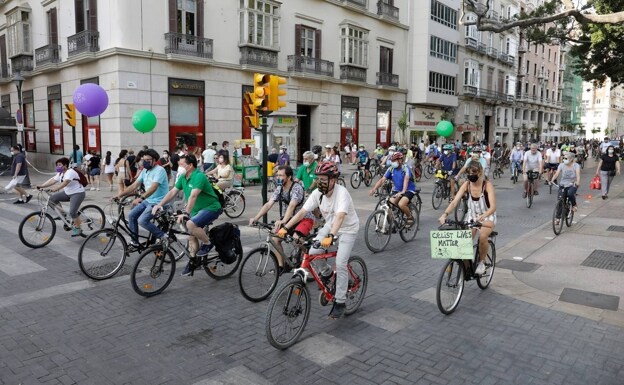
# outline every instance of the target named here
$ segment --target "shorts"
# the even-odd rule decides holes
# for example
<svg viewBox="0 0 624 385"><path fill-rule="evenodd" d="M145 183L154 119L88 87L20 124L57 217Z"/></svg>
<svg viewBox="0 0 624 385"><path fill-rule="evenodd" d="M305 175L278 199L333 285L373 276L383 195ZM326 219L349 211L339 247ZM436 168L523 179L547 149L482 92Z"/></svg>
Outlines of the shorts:
<svg viewBox="0 0 624 385"><path fill-rule="evenodd" d="M557 170L559 163L546 163L545 168L547 170L551 169L553 170Z"/></svg>
<svg viewBox="0 0 624 385"><path fill-rule="evenodd" d="M297 234L304 237L309 235L314 225L314 220L310 218L303 218L297 225L294 230Z"/></svg>
<svg viewBox="0 0 624 385"><path fill-rule="evenodd" d="M407 197L410 203L415 194L415 192L411 191L406 191L403 195L403 197ZM398 191L393 191L391 195L394 195L398 193Z"/></svg>
<svg viewBox="0 0 624 385"><path fill-rule="evenodd" d="M90 170L89 175L92 176L96 176L100 175L100 168L94 168Z"/></svg>
<svg viewBox="0 0 624 385"><path fill-rule="evenodd" d="M217 211L211 211L206 209L202 209L190 219L197 227L202 227L202 228L211 224L216 220L223 211L221 208Z"/></svg>

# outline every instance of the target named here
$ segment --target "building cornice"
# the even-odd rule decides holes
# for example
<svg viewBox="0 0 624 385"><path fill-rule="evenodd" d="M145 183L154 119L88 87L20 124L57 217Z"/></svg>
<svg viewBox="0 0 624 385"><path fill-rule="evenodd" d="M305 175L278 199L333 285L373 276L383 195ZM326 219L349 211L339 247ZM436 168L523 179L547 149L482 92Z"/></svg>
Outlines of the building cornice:
<svg viewBox="0 0 624 385"><path fill-rule="evenodd" d="M358 7L350 5L349 3L346 3L342 0L323 0L325 1L334 4L338 6L363 15L367 16L371 18L394 25L399 28L406 30L409 30L409 26L388 18Z"/></svg>

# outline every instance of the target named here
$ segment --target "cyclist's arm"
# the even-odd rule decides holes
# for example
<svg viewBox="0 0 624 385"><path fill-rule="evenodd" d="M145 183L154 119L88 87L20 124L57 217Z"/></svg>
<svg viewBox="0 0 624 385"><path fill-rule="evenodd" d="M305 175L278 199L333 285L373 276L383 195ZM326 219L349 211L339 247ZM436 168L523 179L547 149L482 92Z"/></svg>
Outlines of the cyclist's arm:
<svg viewBox="0 0 624 385"><path fill-rule="evenodd" d="M496 211L496 199L494 187L492 183L487 183L486 188L486 189L488 193L488 198L490 206L478 219L479 222L483 222L488 216L493 215Z"/></svg>
<svg viewBox="0 0 624 385"><path fill-rule="evenodd" d="M464 173L467 167L470 163L471 162L466 161L464 164L464 165L459 171L455 177L457 179Z"/></svg>
<svg viewBox="0 0 624 385"><path fill-rule="evenodd" d="M291 199L291 200L282 219L278 221L276 221L276 229L280 227L282 223L287 223L292 217L295 211L296 207L298 203L296 199Z"/></svg>
<svg viewBox="0 0 624 385"><path fill-rule="evenodd" d="M154 206L152 211L154 213L160 209L171 200L173 199L180 190L174 186L171 189L163 198L159 203Z"/></svg>
<svg viewBox="0 0 624 385"><path fill-rule="evenodd" d="M575 167L576 171L576 177L575 184L576 186L580 186L580 173L581 171L580 166L576 165L578 167Z"/></svg>
<svg viewBox="0 0 624 385"><path fill-rule="evenodd" d="M369 192L369 195L373 195L374 193L387 179L384 174L384 176L381 179L376 182Z"/></svg>
<svg viewBox="0 0 624 385"><path fill-rule="evenodd" d="M305 208L301 208L284 226L285 227L289 230L292 228L303 219L308 212Z"/></svg>
<svg viewBox="0 0 624 385"><path fill-rule="evenodd" d="M43 188L54 185L54 184L58 182L54 178L50 178L42 184L35 187L38 188Z"/></svg>
<svg viewBox="0 0 624 385"><path fill-rule="evenodd" d="M332 234L336 235L341 227L345 217L346 217L347 213L345 212L336 212L334 220L332 224L330 234Z"/></svg>
<svg viewBox="0 0 624 385"><path fill-rule="evenodd" d="M402 191L400 191L401 196L402 195L405 194L405 193L407 189L410 177L411 172L406 172L404 178Z"/></svg>
<svg viewBox="0 0 624 385"><path fill-rule="evenodd" d="M268 202L263 205L259 211L250 221L250 225L257 221L267 213L271 209L275 202L272 198Z"/></svg>
<svg viewBox="0 0 624 385"><path fill-rule="evenodd" d="M147 190L139 197L141 200L145 200L146 199L156 191L160 185L161 184L157 182L153 182L148 190Z"/></svg>
<svg viewBox="0 0 624 385"><path fill-rule="evenodd" d="M192 212L198 196L201 192L201 189L197 188L196 189L192 189L187 202L185 210L188 213Z"/></svg>
<svg viewBox="0 0 624 385"><path fill-rule="evenodd" d="M553 175L551 179L552 181L556 181L557 177L558 177L560 172L559 173L560 168L559 166L556 170L556 171Z"/></svg>

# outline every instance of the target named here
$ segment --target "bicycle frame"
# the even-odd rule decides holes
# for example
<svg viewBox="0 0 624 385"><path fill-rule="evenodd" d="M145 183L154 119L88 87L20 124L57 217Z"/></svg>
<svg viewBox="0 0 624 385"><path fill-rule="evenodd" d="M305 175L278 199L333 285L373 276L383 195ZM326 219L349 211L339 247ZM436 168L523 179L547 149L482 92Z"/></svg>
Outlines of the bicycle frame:
<svg viewBox="0 0 624 385"><path fill-rule="evenodd" d="M54 212L58 215L60 219L64 224L66 226L70 228L73 226L73 220L68 220L67 217L68 213L64 212L62 209L62 204L60 201L57 205L50 204L50 200L52 195L48 189L42 189L39 193L39 202L43 201L42 197L44 193L47 194L47 198L45 200L45 204L42 204L40 210L41 215L37 227L38 228L42 225L44 218L48 211L48 207L52 208Z"/></svg>

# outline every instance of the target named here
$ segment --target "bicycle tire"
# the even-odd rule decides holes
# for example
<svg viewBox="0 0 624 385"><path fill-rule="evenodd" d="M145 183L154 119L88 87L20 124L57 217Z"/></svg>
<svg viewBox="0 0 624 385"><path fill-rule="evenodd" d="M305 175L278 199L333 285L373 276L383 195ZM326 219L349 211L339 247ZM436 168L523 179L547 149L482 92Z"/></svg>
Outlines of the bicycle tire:
<svg viewBox="0 0 624 385"><path fill-rule="evenodd" d="M389 243L392 232L392 224L386 215L385 210L381 209L375 211L369 215L365 227L365 242L368 249L374 253L383 251ZM372 243L377 239L379 242Z"/></svg>
<svg viewBox="0 0 624 385"><path fill-rule="evenodd" d="M291 346L296 342L303 332L308 321L311 307L310 295L305 283L298 275L289 281L285 282L276 289L269 302L265 322L265 330L266 336L270 344L274 347L281 350L285 349ZM295 321L302 315L301 322L295 325ZM281 317L285 318L280 322Z"/></svg>
<svg viewBox="0 0 624 385"><path fill-rule="evenodd" d="M563 223L564 219L562 218L563 214L563 202L560 200L558 200L553 213L552 221L553 231L555 235L559 235L561 232L563 227ZM556 218L558 211L560 214L559 223L557 224L556 222L557 218Z"/></svg>
<svg viewBox="0 0 624 385"><path fill-rule="evenodd" d="M56 224L51 215L47 213L43 214L40 212L33 212L24 217L19 226L18 233L20 241L26 246L32 248L40 248L45 246L51 242L56 233ZM36 241L35 238L40 238L42 241Z"/></svg>
<svg viewBox="0 0 624 385"><path fill-rule="evenodd" d="M342 186L345 187L346 187L346 186L345 182L343 178L339 177L336 182L337 184Z"/></svg>
<svg viewBox="0 0 624 385"><path fill-rule="evenodd" d="M246 205L244 196L242 192L235 189L228 192L226 199L226 206L224 210L225 214L230 218L237 218L241 216L245 210ZM240 207L240 213L238 210Z"/></svg>
<svg viewBox="0 0 624 385"><path fill-rule="evenodd" d="M567 227L571 227L571 226L573 223L574 212L571 207L569 203L564 205L565 221Z"/></svg>
<svg viewBox="0 0 624 385"><path fill-rule="evenodd" d="M529 181L529 183L527 195L525 199L526 201L526 207L529 208L532 206L533 198L533 193L534 195L532 184L534 182Z"/></svg>
<svg viewBox="0 0 624 385"><path fill-rule="evenodd" d="M463 266L463 260L451 260L447 261L440 273L437 284L436 295L436 303L441 313L448 315L454 312L458 306L462 296L465 284L465 274ZM455 289L446 297L442 291L445 288ZM449 301L445 301L448 297Z"/></svg>
<svg viewBox="0 0 624 385"><path fill-rule="evenodd" d="M174 256L171 250L164 251L162 245L156 245L150 247L141 253L134 266L131 275L131 283L134 290L137 294L146 297L151 297L162 293L168 286L171 282L174 276L176 267Z"/></svg>
<svg viewBox="0 0 624 385"><path fill-rule="evenodd" d="M81 271L89 278L95 280L104 280L113 277L123 268L127 255L127 243L123 236L112 229L101 229L89 235L81 245L78 254L78 264Z"/></svg>
<svg viewBox="0 0 624 385"><path fill-rule="evenodd" d="M99 207L95 205L85 205L78 211L81 222L81 227L83 236L87 236L91 234L96 231L100 230L104 228L106 223L106 219L104 211Z"/></svg>
<svg viewBox="0 0 624 385"><path fill-rule="evenodd" d="M410 202L409 206L414 222L409 229L405 227L399 231L399 235L404 242L410 242L415 238L418 231L419 221L419 213L416 206Z"/></svg>
<svg viewBox="0 0 624 385"><path fill-rule="evenodd" d="M496 251L494 243L490 240L488 240L488 252L485 259L484 263L486 267L484 274L480 275L477 279L477 284L479 288L483 290L487 289L491 282L494 274L496 263Z"/></svg>
<svg viewBox="0 0 624 385"><path fill-rule="evenodd" d="M351 256L348 261L347 270L348 268L348 287L346 295L345 307L345 315L347 316L355 313L361 304L365 296L368 282L368 276L367 267L363 259L358 256Z"/></svg>
<svg viewBox="0 0 624 385"><path fill-rule="evenodd" d="M230 264L226 264L221 261L221 259L217 258L209 261L204 267L205 272L212 278L216 280L221 280L229 277L233 275L237 270L241 262L242 258L242 250L237 250L237 257L235 261Z"/></svg>
<svg viewBox="0 0 624 385"><path fill-rule="evenodd" d="M361 179L359 176L359 172L357 171L353 173L352 174L350 178L350 183L353 189L358 189L361 183Z"/></svg>
<svg viewBox="0 0 624 385"><path fill-rule="evenodd" d="M364 173L364 182L365 186L369 187L371 185L372 181L372 176L370 171L369 170L365 170Z"/></svg>
<svg viewBox="0 0 624 385"><path fill-rule="evenodd" d="M463 222L467 214L468 208L467 198L465 194L462 198L458 203L455 208L454 213L455 220L458 222Z"/></svg>
<svg viewBox="0 0 624 385"><path fill-rule="evenodd" d="M442 201L444 197L443 187L438 183L436 183L432 195L432 205L434 210L436 210L440 208Z"/></svg>
<svg viewBox="0 0 624 385"><path fill-rule="evenodd" d="M274 253L269 251L268 247L263 246L254 249L250 251L241 263L238 280L240 290L243 297L249 301L254 302L259 302L265 300L274 290L279 279L278 268L278 262ZM254 287L260 288L254 291Z"/></svg>

